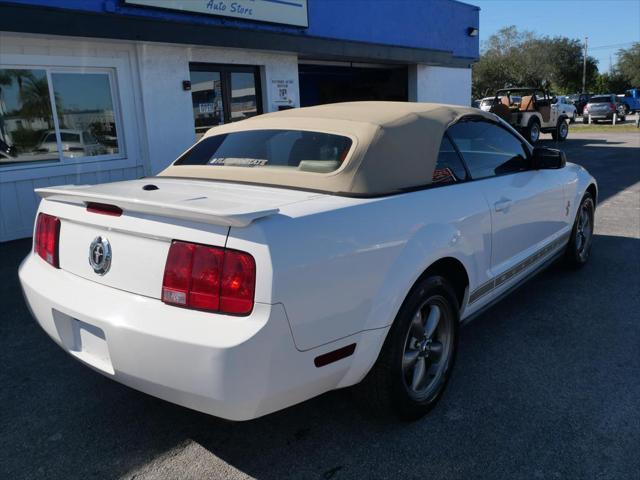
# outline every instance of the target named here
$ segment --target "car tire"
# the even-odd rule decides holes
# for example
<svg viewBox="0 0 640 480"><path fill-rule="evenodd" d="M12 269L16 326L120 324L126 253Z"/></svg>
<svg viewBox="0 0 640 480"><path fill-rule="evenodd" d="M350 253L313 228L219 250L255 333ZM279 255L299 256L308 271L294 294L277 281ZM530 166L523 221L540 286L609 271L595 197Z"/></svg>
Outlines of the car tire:
<svg viewBox="0 0 640 480"><path fill-rule="evenodd" d="M441 397L450 378L455 361L458 342L459 314L455 293L446 279L435 274L419 281L407 296L388 333L376 363L356 390L363 404L376 414L385 416L393 413L403 420L415 420L428 413Z"/></svg>
<svg viewBox="0 0 640 480"><path fill-rule="evenodd" d="M565 141L568 135L569 131L569 127L567 122L565 119L561 119L556 126L555 130L552 132L552 136L553 140L558 141Z"/></svg>
<svg viewBox="0 0 640 480"><path fill-rule="evenodd" d="M565 254L565 260L568 265L573 268L581 268L586 264L589 258L591 249L594 228L595 204L593 199L590 193L586 193L582 200L577 212L569 242Z"/></svg>
<svg viewBox="0 0 640 480"><path fill-rule="evenodd" d="M582 123L584 124L588 124L588 118L583 116Z"/></svg>
<svg viewBox="0 0 640 480"><path fill-rule="evenodd" d="M623 109L624 115L626 115L630 114L630 109L629 105L625 104L624 105Z"/></svg>
<svg viewBox="0 0 640 480"><path fill-rule="evenodd" d="M539 139L541 131L540 128L540 124L537 118L533 117L535 118L531 118L525 130L524 131L524 135L527 140L530 144L535 144Z"/></svg>

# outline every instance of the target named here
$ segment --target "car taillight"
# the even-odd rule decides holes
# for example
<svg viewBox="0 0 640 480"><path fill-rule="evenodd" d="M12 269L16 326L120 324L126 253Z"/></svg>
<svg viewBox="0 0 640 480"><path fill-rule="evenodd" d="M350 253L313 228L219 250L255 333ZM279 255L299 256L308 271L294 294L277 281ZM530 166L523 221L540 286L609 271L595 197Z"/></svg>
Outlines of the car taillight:
<svg viewBox="0 0 640 480"><path fill-rule="evenodd" d="M48 263L54 267L59 268L58 248L60 225L60 220L56 217L44 213L40 213L37 218L34 248L35 252Z"/></svg>
<svg viewBox="0 0 640 480"><path fill-rule="evenodd" d="M610 106L611 110L616 110L616 105L613 103L611 103Z"/></svg>
<svg viewBox="0 0 640 480"><path fill-rule="evenodd" d="M246 253L232 250L226 250L224 258L221 280L220 305L220 309L225 312L239 314L249 313L253 307L256 271L255 270L255 262L252 256Z"/></svg>
<svg viewBox="0 0 640 480"><path fill-rule="evenodd" d="M253 310L256 273L254 258L248 253L216 247L179 241L173 241L169 251L165 268L162 290L162 301L168 304L194 309L241 315L247 315Z"/></svg>
<svg viewBox="0 0 640 480"><path fill-rule="evenodd" d="M121 216L123 212L122 209L114 205L91 202L88 202L86 209L88 212L106 215L113 216Z"/></svg>

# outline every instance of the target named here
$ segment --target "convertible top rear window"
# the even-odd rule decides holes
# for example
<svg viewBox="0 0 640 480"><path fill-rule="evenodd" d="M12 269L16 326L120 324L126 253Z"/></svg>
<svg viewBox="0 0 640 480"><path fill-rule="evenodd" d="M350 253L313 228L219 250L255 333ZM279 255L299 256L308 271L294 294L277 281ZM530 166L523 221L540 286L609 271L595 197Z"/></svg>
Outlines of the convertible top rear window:
<svg viewBox="0 0 640 480"><path fill-rule="evenodd" d="M214 167L232 166L236 167L261 168L278 167L310 172L325 173L333 171L339 168L350 150L352 142L348 137L326 133L296 130L273 130L254 130L235 132L207 137L195 145L174 163L174 165L206 165Z"/></svg>

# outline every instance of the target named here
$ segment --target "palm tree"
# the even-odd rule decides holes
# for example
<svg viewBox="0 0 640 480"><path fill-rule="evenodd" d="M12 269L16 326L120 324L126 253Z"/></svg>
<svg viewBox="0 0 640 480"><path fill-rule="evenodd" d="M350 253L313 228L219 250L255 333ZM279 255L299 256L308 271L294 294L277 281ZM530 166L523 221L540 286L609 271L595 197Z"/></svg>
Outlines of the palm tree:
<svg viewBox="0 0 640 480"><path fill-rule="evenodd" d="M41 118L46 121L49 129L52 129L52 115L47 77L43 76L38 78L30 71L20 70L13 71L18 84L21 106L21 114L28 119Z"/></svg>

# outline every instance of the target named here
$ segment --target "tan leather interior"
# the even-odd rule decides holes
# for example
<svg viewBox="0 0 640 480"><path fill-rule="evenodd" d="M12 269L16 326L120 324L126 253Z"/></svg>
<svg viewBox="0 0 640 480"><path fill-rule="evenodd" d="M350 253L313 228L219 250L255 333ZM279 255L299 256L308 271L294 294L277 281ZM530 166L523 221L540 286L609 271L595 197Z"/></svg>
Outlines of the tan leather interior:
<svg viewBox="0 0 640 480"><path fill-rule="evenodd" d="M529 96L523 96L521 100L520 107L520 111L523 111L534 110L533 95Z"/></svg>
<svg viewBox="0 0 640 480"><path fill-rule="evenodd" d="M510 106L510 102L509 97L505 95L506 96L501 97L501 99L500 99L502 104L507 106L508 107Z"/></svg>

